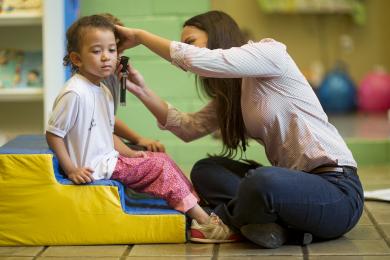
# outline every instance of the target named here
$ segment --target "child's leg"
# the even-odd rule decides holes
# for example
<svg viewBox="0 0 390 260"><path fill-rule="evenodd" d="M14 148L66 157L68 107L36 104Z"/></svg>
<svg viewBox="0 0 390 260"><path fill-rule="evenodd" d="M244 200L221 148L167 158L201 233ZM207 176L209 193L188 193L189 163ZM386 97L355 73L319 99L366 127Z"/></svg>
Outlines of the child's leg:
<svg viewBox="0 0 390 260"><path fill-rule="evenodd" d="M200 204L196 204L193 208L189 209L186 213L190 218L197 220L198 223L201 224L206 224L210 222L210 216L198 205Z"/></svg>
<svg viewBox="0 0 390 260"><path fill-rule="evenodd" d="M112 176L111 178L122 182L128 187L140 192L148 193L160 198L167 200L168 204L177 210L182 212L186 212L191 209L197 204L198 198L191 183L172 160L165 153L156 153L148 152L146 157L129 158L120 156Z"/></svg>
<svg viewBox="0 0 390 260"><path fill-rule="evenodd" d="M158 197L166 199L169 204L176 209L189 215L193 220L191 227L191 240L204 243L213 243L232 242L237 241L236 235L214 214L210 216L197 204L198 198L190 182L175 163L165 153L154 153L148 152L146 157L129 158L120 156L111 179L119 180L127 186L140 192L146 192Z"/></svg>

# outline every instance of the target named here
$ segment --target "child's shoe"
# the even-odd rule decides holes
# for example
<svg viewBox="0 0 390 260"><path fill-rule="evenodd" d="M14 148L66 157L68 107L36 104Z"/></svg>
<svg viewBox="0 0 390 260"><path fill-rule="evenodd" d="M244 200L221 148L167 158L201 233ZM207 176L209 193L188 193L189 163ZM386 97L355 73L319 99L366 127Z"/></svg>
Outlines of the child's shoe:
<svg viewBox="0 0 390 260"><path fill-rule="evenodd" d="M192 220L191 229L191 235L190 240L194 242L205 243L222 243L235 242L240 240L240 236L232 232L229 227L223 223L219 217L213 213L210 216L210 222L206 224L200 224L194 219Z"/></svg>

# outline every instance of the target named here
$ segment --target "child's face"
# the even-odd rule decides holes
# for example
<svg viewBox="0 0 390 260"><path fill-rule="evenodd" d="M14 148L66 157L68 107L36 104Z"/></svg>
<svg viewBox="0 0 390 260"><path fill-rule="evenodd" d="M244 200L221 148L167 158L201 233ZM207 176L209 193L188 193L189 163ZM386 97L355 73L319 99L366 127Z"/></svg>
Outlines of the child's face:
<svg viewBox="0 0 390 260"><path fill-rule="evenodd" d="M117 48L113 31L95 28L88 28L83 31L83 35L81 40L80 51L77 55L75 65L77 65L79 69L79 73L83 75L93 83L97 85L105 78L114 73L117 63Z"/></svg>

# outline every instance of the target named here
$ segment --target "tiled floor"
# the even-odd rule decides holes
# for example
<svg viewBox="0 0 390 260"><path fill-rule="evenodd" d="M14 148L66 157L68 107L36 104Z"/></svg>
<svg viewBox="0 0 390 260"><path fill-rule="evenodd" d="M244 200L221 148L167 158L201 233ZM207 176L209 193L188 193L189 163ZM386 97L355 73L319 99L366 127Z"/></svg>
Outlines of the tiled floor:
<svg viewBox="0 0 390 260"><path fill-rule="evenodd" d="M124 245L102 246L62 246L40 247L0 247L0 259L48 259L140 259L144 260L153 259L254 259L327 259L337 260L362 259L369 260L390 259L390 204L381 202L366 202L366 208L363 216L357 226L343 237L337 240L312 244L306 247L292 246L284 246L278 249L269 250L260 248L252 244L248 243L204 245L200 244L169 244L147 245Z"/></svg>
<svg viewBox="0 0 390 260"><path fill-rule="evenodd" d="M222 244L168 244L146 245L123 245L101 246L61 246L39 247L0 247L0 259L16 259L20 260L35 259L47 260L52 259L103 259L139 259L143 260L154 259L170 259L174 260L185 259L224 259L228 260L239 259L283 259L348 260L362 259L369 260L390 259L390 203L367 201L365 207L365 211L357 226L343 237L337 240L312 244L306 247L294 246L284 246L278 249L263 249L250 243ZM372 173L370 169L363 173L363 179L369 179L368 175ZM390 177L390 166L379 169L386 171Z"/></svg>
<svg viewBox="0 0 390 260"><path fill-rule="evenodd" d="M64 259L68 260L73 259L139 259L143 260L154 259L170 259L174 260L185 259L222 259L231 260L260 259L281 260L286 259L339 260L353 260L357 259L368 260L390 260L390 203L370 201L366 201L364 214L356 227L340 239L326 242L314 243L306 247L294 246L284 246L278 249L263 249L250 243L222 244L173 244L139 245L83 246L20 247L0 247L0 259L16 259L20 260L35 259L47 260L52 259L59 260ZM335 117L331 118L345 138L385 139L390 137L390 122L383 116L366 118L362 117ZM365 190L369 190L390 187L390 165L383 165L365 166L360 168L359 173Z"/></svg>

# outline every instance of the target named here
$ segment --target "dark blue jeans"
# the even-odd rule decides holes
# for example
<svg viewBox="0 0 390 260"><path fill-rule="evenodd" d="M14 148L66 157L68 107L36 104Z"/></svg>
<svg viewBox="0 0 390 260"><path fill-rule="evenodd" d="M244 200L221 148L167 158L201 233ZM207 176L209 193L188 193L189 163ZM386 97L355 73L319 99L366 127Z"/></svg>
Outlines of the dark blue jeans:
<svg viewBox="0 0 390 260"><path fill-rule="evenodd" d="M276 222L286 227L312 233L314 237L321 239L329 239L338 237L344 234L354 227L362 214L364 200L362 187L355 169L344 166L344 173L334 172L314 174L277 167L259 167L221 157L211 157L197 162L194 166L191 173L191 179L197 192L202 199L224 222L235 230L239 230L242 225L251 224Z"/></svg>

